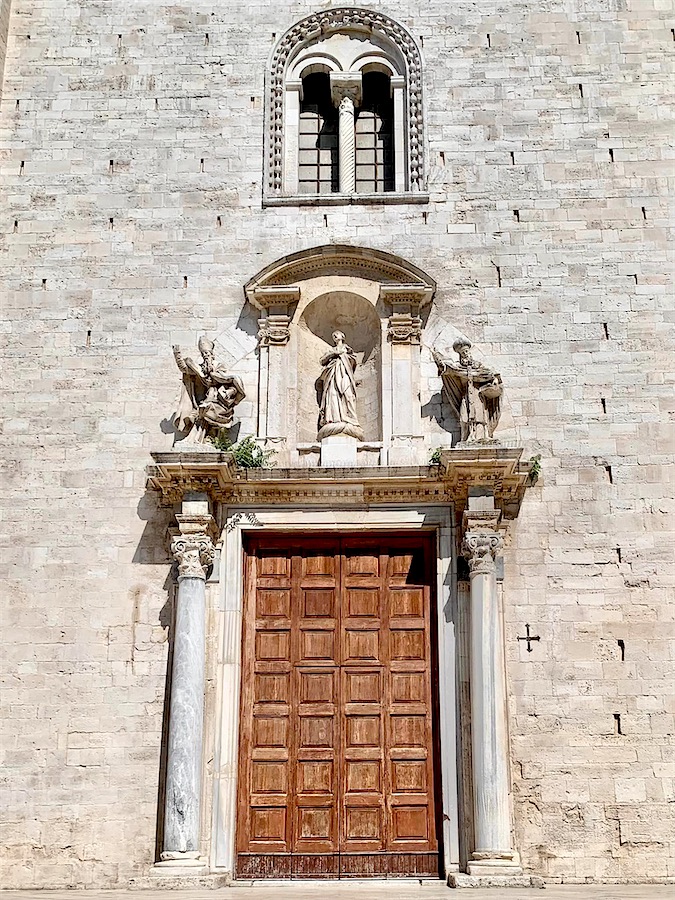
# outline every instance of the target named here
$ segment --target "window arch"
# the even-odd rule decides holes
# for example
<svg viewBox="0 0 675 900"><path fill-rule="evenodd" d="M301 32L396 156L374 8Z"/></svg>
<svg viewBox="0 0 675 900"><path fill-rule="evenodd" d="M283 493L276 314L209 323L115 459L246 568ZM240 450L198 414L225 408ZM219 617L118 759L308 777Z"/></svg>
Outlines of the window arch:
<svg viewBox="0 0 675 900"><path fill-rule="evenodd" d="M424 190L424 149L420 51L405 28L386 16L365 10L341 8L312 15L295 24L280 40L272 55L269 94L265 194L266 200L312 195L353 195L419 193Z"/></svg>

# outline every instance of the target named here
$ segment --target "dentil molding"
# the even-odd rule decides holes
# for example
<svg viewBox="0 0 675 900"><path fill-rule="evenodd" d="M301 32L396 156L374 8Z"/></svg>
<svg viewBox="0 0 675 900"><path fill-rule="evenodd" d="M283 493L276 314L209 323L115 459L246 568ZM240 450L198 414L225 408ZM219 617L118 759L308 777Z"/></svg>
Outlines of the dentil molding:
<svg viewBox="0 0 675 900"><path fill-rule="evenodd" d="M522 449L490 446L442 451L440 466L387 467L260 469L239 469L231 453L203 450L190 452L174 451L152 453L153 464L147 467L147 489L159 493L163 505L172 505L181 501L188 492L207 494L212 502L235 506L327 506L337 508L353 508L371 505L392 506L408 504L454 504L458 512L464 510L471 490L482 489L494 495L495 505L506 520L517 517L529 479L529 465L521 463Z"/></svg>

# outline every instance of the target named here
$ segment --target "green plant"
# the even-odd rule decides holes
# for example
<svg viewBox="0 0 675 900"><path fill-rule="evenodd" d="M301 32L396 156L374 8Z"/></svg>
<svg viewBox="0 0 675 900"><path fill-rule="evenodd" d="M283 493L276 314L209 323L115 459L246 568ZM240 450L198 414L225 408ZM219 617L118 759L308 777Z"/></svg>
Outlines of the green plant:
<svg viewBox="0 0 675 900"><path fill-rule="evenodd" d="M429 465L439 465L441 460L441 452L442 448L438 447L431 452L429 459Z"/></svg>
<svg viewBox="0 0 675 900"><path fill-rule="evenodd" d="M215 448L232 453L236 463L242 468L268 468L275 464L273 460L276 450L264 450L258 445L253 437L249 436L234 444L226 437L225 433L221 431L219 435L211 440Z"/></svg>
<svg viewBox="0 0 675 900"><path fill-rule="evenodd" d="M529 476L530 484L534 485L538 481L541 470L541 454L533 455L529 460L530 465Z"/></svg>

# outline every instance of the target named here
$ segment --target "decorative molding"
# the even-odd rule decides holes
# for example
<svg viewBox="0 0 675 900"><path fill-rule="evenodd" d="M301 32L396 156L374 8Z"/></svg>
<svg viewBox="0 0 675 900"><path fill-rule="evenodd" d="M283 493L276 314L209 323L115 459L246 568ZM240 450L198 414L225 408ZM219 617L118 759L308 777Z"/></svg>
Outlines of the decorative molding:
<svg viewBox="0 0 675 900"><path fill-rule="evenodd" d="M455 496L468 497L469 489L478 486L488 489L494 494L495 500L505 519L516 519L529 482L529 465L520 462L523 452L522 448L508 448L498 445L484 446L476 445L469 448L461 448L442 450L440 454L440 476L447 485L449 491Z"/></svg>
<svg viewBox="0 0 675 900"><path fill-rule="evenodd" d="M386 192L373 193L343 194L338 192L327 194L294 194L286 196L268 196L263 199L263 207L308 206L319 206L372 205L383 206L388 205L425 204L429 202L429 194L420 192L414 194L398 191L388 191Z"/></svg>
<svg viewBox="0 0 675 900"><path fill-rule="evenodd" d="M257 286L249 289L248 284L245 290L246 296L250 303L265 314L258 321L259 330L258 341L258 346L282 346L288 343L290 336L291 306L300 299L300 288L296 286L270 287Z"/></svg>
<svg viewBox="0 0 675 900"><path fill-rule="evenodd" d="M383 284L380 289L380 299L386 303L390 304L395 312L414 309L419 310L432 301L434 292L432 287L416 284L399 284L395 285Z"/></svg>
<svg viewBox="0 0 675 900"><path fill-rule="evenodd" d="M422 99L421 56L415 42L407 30L384 14L356 8L335 8L310 15L293 25L280 40L272 56L268 106L268 168L267 190L272 195L280 195L283 190L284 92L284 84L288 63L301 45L332 33L353 31L380 34L396 46L404 58L407 72L406 111L405 115L408 147L408 189L413 192L424 190L424 117Z"/></svg>
<svg viewBox="0 0 675 900"><path fill-rule="evenodd" d="M259 320L258 346L282 346L287 344L290 338L290 317L286 315L270 315L265 318Z"/></svg>
<svg viewBox="0 0 675 900"><path fill-rule="evenodd" d="M380 300L391 306L392 310L388 325L387 338L391 343L420 345L421 341L422 324L421 313L422 307L430 303L433 298L433 292L431 288L414 284L389 285L383 284L380 288Z"/></svg>
<svg viewBox="0 0 675 900"><path fill-rule="evenodd" d="M405 314L393 314L389 320L387 335L387 339L392 343L415 344L419 345L421 343L422 321L419 316L412 316Z"/></svg>
<svg viewBox="0 0 675 900"><path fill-rule="evenodd" d="M282 257L264 268L245 285L245 296L253 305L262 310L267 310L272 306L289 306L299 295L300 289L296 283L309 278L324 274L359 277L383 283L382 288L391 289L394 302L411 302L411 294L418 291L421 305L431 302L436 289L436 283L422 270L401 258L382 251L367 248L336 244L330 244L312 248ZM298 293L294 298L293 291Z"/></svg>
<svg viewBox="0 0 675 900"><path fill-rule="evenodd" d="M244 506L326 506L338 508L361 507L370 505L435 504L454 504L458 515L465 509L470 489L478 486L494 492L496 507L509 519L517 517L528 482L528 467L519 463L523 449L492 448L488 449L442 451L440 466L407 467L367 466L345 469L310 468L241 470L236 467L231 454L205 451L190 453L173 452L153 453L154 465L148 467L147 488L160 493L164 505L180 502L186 492L207 493L213 502Z"/></svg>
<svg viewBox="0 0 675 900"><path fill-rule="evenodd" d="M146 490L160 492L163 505L171 505L182 502L185 495L192 493L205 494L213 499L225 493L239 472L232 453L204 450L189 451L176 451L151 454L158 465L147 466Z"/></svg>
<svg viewBox="0 0 675 900"><path fill-rule="evenodd" d="M283 286L271 286L273 287L254 285L250 282L245 287L246 297L253 306L262 311L269 313L270 310L278 307L287 308L299 300L300 294L300 289L297 285Z"/></svg>

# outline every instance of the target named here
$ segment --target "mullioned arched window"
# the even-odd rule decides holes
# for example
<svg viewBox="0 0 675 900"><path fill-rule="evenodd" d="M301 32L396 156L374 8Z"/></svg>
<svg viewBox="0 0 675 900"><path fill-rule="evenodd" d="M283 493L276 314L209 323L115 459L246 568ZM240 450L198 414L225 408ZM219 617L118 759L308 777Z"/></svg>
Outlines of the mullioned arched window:
<svg viewBox="0 0 675 900"><path fill-rule="evenodd" d="M269 91L265 200L269 203L307 199L312 197L356 200L389 194L391 199L415 193L419 197L424 188L424 151L420 53L411 36L402 26L382 14L359 9L342 8L313 15L295 24L281 39L273 53Z"/></svg>

